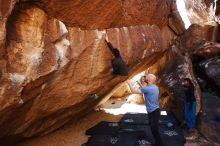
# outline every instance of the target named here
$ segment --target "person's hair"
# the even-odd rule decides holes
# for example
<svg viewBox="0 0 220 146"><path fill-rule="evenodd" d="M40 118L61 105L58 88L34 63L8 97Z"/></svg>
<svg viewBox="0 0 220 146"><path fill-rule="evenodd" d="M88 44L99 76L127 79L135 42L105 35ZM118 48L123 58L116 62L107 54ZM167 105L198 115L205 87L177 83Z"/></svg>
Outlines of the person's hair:
<svg viewBox="0 0 220 146"><path fill-rule="evenodd" d="M157 79L157 77L153 74L148 74L146 75L146 79L148 79L151 83L155 83Z"/></svg>
<svg viewBox="0 0 220 146"><path fill-rule="evenodd" d="M194 85L193 84L190 78L185 78L182 80L189 82L190 85Z"/></svg>
<svg viewBox="0 0 220 146"><path fill-rule="evenodd" d="M142 82L144 78L144 83L145 81L146 76L144 75L145 76L141 76L140 81Z"/></svg>

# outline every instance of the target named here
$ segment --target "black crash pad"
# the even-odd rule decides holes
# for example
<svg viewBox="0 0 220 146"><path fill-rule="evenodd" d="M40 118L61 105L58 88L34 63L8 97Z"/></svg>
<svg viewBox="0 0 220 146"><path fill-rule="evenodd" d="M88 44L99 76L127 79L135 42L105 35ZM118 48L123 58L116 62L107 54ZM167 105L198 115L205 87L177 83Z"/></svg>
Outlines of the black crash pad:
<svg viewBox="0 0 220 146"><path fill-rule="evenodd" d="M149 124L148 123L148 119L147 114L127 114L119 121L121 122L106 122L104 121L91 128L86 131L86 134L91 136L88 141L84 146L153 146L154 141ZM182 132L174 118L172 116L168 115L169 116L161 116L160 121L161 119L161 123L159 128L161 137L165 146L184 146L185 140L184 136ZM170 122L174 123L172 127L169 127L166 125ZM129 121L123 121L127 119L133 119Z"/></svg>
<svg viewBox="0 0 220 146"><path fill-rule="evenodd" d="M125 114L120 121L120 122L124 123L135 124L144 124L144 125L149 123L147 114L133 114L129 113L131 114Z"/></svg>
<svg viewBox="0 0 220 146"><path fill-rule="evenodd" d="M152 142L148 141L147 142L147 138L138 138L138 133L135 134L137 134L136 136L133 132L131 135L127 133L128 134L119 134L118 136L112 135L95 135L89 139L89 141L85 144L83 145L88 146L153 146Z"/></svg>
<svg viewBox="0 0 220 146"><path fill-rule="evenodd" d="M99 123L95 126L91 128L86 131L86 135L96 135L94 134L99 135L99 134L102 135L107 135L111 134L110 135L118 133L119 130L121 126L121 123L117 122L109 122L103 121Z"/></svg>
<svg viewBox="0 0 220 146"><path fill-rule="evenodd" d="M185 139L183 133L181 129L175 125L171 128L168 128L168 127L164 125L160 125L159 129L161 137L164 141L172 141L174 140L180 142L185 143Z"/></svg>

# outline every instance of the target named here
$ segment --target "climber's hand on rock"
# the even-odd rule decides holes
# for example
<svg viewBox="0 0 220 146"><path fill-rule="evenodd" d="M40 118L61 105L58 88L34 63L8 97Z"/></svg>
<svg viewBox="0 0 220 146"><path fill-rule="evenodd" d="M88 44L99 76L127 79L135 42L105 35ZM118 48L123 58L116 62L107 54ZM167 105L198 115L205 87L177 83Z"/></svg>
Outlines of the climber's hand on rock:
<svg viewBox="0 0 220 146"><path fill-rule="evenodd" d="M105 40L107 42L109 42L108 36L106 32L105 37L106 35Z"/></svg>

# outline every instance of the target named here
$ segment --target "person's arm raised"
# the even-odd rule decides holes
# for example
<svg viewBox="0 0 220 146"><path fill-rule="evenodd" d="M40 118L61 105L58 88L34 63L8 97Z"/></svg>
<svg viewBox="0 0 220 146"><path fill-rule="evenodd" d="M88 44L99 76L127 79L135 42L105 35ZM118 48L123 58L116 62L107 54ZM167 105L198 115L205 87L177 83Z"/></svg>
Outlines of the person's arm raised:
<svg viewBox="0 0 220 146"><path fill-rule="evenodd" d="M111 51L112 53L114 49L115 49L109 41L108 36L106 33L105 43L106 42L108 46Z"/></svg>
<svg viewBox="0 0 220 146"><path fill-rule="evenodd" d="M114 48L111 43L106 41L108 46L112 53L114 50Z"/></svg>
<svg viewBox="0 0 220 146"><path fill-rule="evenodd" d="M139 90L141 89L134 89L131 85L130 81L126 81L126 82L130 89L133 94L141 94L143 93Z"/></svg>
<svg viewBox="0 0 220 146"><path fill-rule="evenodd" d="M143 87L143 85L138 81L136 81L140 87Z"/></svg>

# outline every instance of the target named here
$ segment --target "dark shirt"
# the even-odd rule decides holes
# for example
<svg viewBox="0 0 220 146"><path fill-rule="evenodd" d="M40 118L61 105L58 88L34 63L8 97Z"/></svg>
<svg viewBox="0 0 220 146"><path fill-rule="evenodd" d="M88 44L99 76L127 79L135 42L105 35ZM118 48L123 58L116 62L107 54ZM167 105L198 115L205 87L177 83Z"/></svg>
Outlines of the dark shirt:
<svg viewBox="0 0 220 146"><path fill-rule="evenodd" d="M128 76L128 69L126 64L123 60L118 49L113 47L111 44L111 43L108 42L107 44L110 49L112 53L112 55L113 53L115 57L116 58L112 59L112 62L113 74L124 76Z"/></svg>
<svg viewBox="0 0 220 146"><path fill-rule="evenodd" d="M186 88L185 93L185 101L188 102L193 102L197 99L195 99L194 90L194 86L190 84L188 88Z"/></svg>

